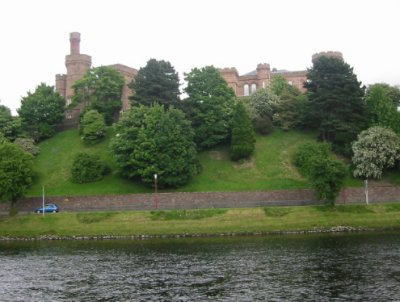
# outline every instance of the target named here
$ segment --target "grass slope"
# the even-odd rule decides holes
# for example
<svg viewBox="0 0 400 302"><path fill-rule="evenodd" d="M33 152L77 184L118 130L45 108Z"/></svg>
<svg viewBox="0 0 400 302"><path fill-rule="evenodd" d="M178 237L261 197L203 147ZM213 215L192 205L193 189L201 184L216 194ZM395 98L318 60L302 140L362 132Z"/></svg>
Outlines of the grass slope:
<svg viewBox="0 0 400 302"><path fill-rule="evenodd" d="M67 212L56 214L48 214L43 217L37 214L19 215L12 217L6 216L0 217L0 236L17 237L36 237L44 235L69 236L124 236L147 235L198 234L214 235L224 233L254 233L288 231L307 231L328 229L338 226L345 226L360 229L379 229L398 228L400 224L400 204L355 205L348 205L332 207L322 206L280 207L229 209L180 210L155 212L147 211L107 212L87 212L79 213Z"/></svg>
<svg viewBox="0 0 400 302"><path fill-rule="evenodd" d="M27 196L41 196L43 184L45 188L46 196L123 194L152 192L152 188L147 187L138 182L127 180L120 177L115 173L115 166L109 146L113 132L110 127L107 134L107 139L101 143L93 146L83 144L76 129L61 132L54 137L45 141L40 144L40 153L34 161L38 176L33 187L27 192ZM202 172L196 176L186 185L176 190L164 190L167 191L241 191L264 190L306 188L310 187L309 183L299 175L296 169L291 163L292 154L296 151L298 145L304 142L313 140L314 136L309 133L297 131L284 132L277 130L269 136L258 136L254 155L249 160L238 163L230 161L227 147L221 147L210 151L206 151L199 154L199 159L203 167ZM74 157L78 152L96 153L110 165L114 172L110 175L106 176L102 181L84 184L75 184L70 181L70 169ZM348 177L345 184L351 186L360 186L361 182Z"/></svg>
<svg viewBox="0 0 400 302"><path fill-rule="evenodd" d="M38 176L34 184L27 193L27 196L40 196L42 191L42 185L45 185L45 191L47 196L80 195L126 194L131 193L151 192L151 190L143 185L126 180L113 173L107 176L102 180L97 182L82 184L76 184L71 182L70 177L70 170L74 157L77 153L84 152L92 154L97 154L110 165L113 170L115 168L111 153L108 146L113 133L111 127L108 131L106 140L96 145L90 146L83 143L80 138L78 130L74 129L65 131L58 134L54 137L40 143L40 153L35 160L35 166Z"/></svg>

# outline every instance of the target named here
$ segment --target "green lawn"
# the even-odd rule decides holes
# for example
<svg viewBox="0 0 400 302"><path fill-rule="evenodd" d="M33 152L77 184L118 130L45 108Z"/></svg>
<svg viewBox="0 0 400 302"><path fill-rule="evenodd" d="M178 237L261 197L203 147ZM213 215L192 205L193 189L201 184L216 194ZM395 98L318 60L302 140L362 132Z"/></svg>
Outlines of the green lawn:
<svg viewBox="0 0 400 302"><path fill-rule="evenodd" d="M113 170L115 167L109 147L110 138L113 134L111 127L108 131L106 140L96 145L92 146L85 145L80 138L78 130L75 129L62 132L50 139L44 141L39 145L40 149L40 153L35 160L35 166L38 176L34 184L27 193L27 196L37 196L42 194L42 185L45 185L45 191L47 196L80 195L126 194L129 193L136 193L149 192L152 190L146 187L141 184L126 180L113 173L107 176L101 181L84 184L76 184L71 182L70 177L70 170L74 156L79 152L96 153L110 165Z"/></svg>
<svg viewBox="0 0 400 302"><path fill-rule="evenodd" d="M109 143L113 133L110 127L107 135L107 139L98 145L90 146L83 144L76 129L62 132L40 144L40 153L35 160L35 165L38 175L32 188L27 192L27 196L40 196L44 185L47 196L66 195L94 195L140 193L152 192L152 188L144 186L139 182L130 181L122 178L115 173L115 165L109 147ZM202 172L196 176L186 185L176 190L169 189L163 191L242 191L311 188L307 180L300 176L296 169L291 163L292 155L300 143L316 139L315 135L311 133L296 131L285 132L277 129L269 136L257 136L256 151L250 160L236 163L229 160L227 147L220 147L213 150L201 152L198 156L203 168ZM80 152L97 153L113 168L113 172L101 181L87 184L75 184L70 181L70 169L74 155ZM400 172L391 172L386 174L384 181L400 185ZM362 186L362 182L350 176L350 172L345 180L345 186Z"/></svg>
<svg viewBox="0 0 400 302"><path fill-rule="evenodd" d="M358 229L388 229L400 227L400 204L357 205L345 205L333 207L321 206L283 207L228 209L183 210L165 211L89 212L76 213L66 212L55 214L48 214L44 216L35 214L19 215L12 217L6 216L0 217L0 236L19 237L37 237L43 235L70 236L108 236L161 235L186 234L203 234L208 235L236 233L260 233L286 231L302 231L323 230L339 226L352 227Z"/></svg>

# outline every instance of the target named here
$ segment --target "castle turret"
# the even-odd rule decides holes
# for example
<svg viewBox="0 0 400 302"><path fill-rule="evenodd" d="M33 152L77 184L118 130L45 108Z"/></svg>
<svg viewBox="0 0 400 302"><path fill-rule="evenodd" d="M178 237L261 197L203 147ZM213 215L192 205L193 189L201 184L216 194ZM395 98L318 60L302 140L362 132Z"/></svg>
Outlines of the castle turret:
<svg viewBox="0 0 400 302"><path fill-rule="evenodd" d="M66 97L67 105L71 104L71 99L73 95L73 91L72 86L75 82L83 77L91 66L91 56L83 54L80 54L80 33L76 32L72 32L74 33L70 33L70 54L66 56L65 60L65 64L67 69L66 90L65 97Z"/></svg>
<svg viewBox="0 0 400 302"><path fill-rule="evenodd" d="M71 34L70 32L70 54L73 55L79 55L80 53L80 33L76 32L72 32Z"/></svg>
<svg viewBox="0 0 400 302"><path fill-rule="evenodd" d="M319 58L324 56L325 57L331 57L341 59L343 60L343 54L341 52L337 51L328 51L324 52L320 52L313 55L312 56L312 62L314 63L315 60Z"/></svg>
<svg viewBox="0 0 400 302"><path fill-rule="evenodd" d="M270 65L266 63L262 63L264 64L258 64L256 69L258 82L258 88L265 88L269 86L270 79L271 75Z"/></svg>

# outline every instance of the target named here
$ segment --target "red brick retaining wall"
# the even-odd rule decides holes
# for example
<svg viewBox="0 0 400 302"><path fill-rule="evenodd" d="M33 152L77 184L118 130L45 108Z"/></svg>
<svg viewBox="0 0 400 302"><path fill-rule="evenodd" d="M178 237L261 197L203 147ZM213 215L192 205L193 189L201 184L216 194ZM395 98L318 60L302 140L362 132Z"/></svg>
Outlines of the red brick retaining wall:
<svg viewBox="0 0 400 302"><path fill-rule="evenodd" d="M91 196L74 196L46 197L45 202L53 202L58 203L63 211L110 210L140 210L169 209L223 208L260 207L271 205L299 205L316 204L321 203L314 198L312 190L304 189L302 190L284 190L241 192L199 192L187 193L183 192L177 193L141 194L115 195ZM388 186L377 186L369 188L369 199L371 203L387 202L394 201L400 201L400 187ZM361 203L365 202L364 188L347 188L342 191L336 202L338 204ZM42 197L35 197L33 198L27 198L18 202L17 207L22 211L31 211L42 204ZM9 203L0 204L0 211L5 212L9 210Z"/></svg>

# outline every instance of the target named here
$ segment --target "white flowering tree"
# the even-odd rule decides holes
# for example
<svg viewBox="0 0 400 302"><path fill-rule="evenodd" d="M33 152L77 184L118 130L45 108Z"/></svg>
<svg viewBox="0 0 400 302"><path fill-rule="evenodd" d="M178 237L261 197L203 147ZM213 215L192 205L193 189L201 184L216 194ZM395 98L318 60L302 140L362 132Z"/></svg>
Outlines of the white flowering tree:
<svg viewBox="0 0 400 302"><path fill-rule="evenodd" d="M352 144L353 156L352 160L354 165L355 165L354 176L365 179L365 187L366 201L368 204L368 179L377 179L381 178L384 169L394 166L397 160L400 159L400 139L394 131L383 127L377 126L363 131L358 135L358 139Z"/></svg>

